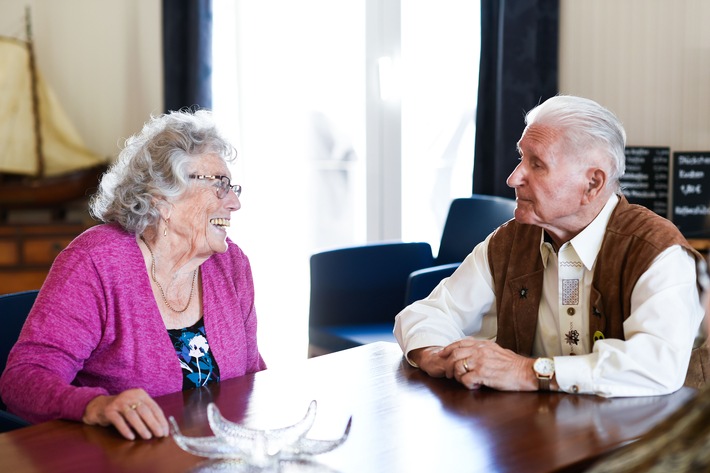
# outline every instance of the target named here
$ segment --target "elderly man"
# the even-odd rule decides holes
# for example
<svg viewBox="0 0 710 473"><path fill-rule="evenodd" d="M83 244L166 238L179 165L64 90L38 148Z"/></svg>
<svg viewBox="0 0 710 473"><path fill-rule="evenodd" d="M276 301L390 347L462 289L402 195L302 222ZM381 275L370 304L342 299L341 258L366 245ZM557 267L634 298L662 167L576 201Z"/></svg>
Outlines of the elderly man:
<svg viewBox="0 0 710 473"><path fill-rule="evenodd" d="M474 249L452 276L442 281L427 298L409 305L396 318L394 333L410 363L433 376L454 378L471 390L485 385L500 390L524 391L551 390L607 396L636 396L669 394L683 385L694 341L704 314L698 289L696 263L702 260L672 223L642 207L629 204L620 192L619 178L624 172L625 131L614 114L589 99L556 95L526 114L526 127L518 144L520 162L506 182L517 192L515 218L499 228Z"/></svg>

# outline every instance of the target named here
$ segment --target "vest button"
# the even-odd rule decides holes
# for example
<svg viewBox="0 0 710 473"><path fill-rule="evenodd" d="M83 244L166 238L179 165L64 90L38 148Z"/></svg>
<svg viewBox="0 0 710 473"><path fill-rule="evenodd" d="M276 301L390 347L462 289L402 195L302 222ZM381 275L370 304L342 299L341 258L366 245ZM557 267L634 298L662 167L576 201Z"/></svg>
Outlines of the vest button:
<svg viewBox="0 0 710 473"><path fill-rule="evenodd" d="M574 308L573 307L569 307L567 310L567 314L571 316L575 315L576 312Z"/></svg>

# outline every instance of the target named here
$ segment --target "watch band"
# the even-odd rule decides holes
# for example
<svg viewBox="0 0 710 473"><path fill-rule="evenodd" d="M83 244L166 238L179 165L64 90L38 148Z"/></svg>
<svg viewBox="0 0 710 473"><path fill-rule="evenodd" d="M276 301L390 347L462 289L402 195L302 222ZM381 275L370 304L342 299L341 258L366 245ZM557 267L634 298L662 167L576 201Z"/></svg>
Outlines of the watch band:
<svg viewBox="0 0 710 473"><path fill-rule="evenodd" d="M542 391L548 391L550 390L551 378L547 377L538 377L539 385L539 390Z"/></svg>

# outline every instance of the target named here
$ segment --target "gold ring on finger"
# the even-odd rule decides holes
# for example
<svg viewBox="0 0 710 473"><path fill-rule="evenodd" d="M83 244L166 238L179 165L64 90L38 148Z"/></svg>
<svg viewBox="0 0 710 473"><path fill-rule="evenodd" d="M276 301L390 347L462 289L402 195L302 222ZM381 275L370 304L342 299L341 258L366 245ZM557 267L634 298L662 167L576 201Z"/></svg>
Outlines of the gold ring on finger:
<svg viewBox="0 0 710 473"><path fill-rule="evenodd" d="M466 372L469 372L469 367L467 363L467 359L464 359L463 364L463 366Z"/></svg>

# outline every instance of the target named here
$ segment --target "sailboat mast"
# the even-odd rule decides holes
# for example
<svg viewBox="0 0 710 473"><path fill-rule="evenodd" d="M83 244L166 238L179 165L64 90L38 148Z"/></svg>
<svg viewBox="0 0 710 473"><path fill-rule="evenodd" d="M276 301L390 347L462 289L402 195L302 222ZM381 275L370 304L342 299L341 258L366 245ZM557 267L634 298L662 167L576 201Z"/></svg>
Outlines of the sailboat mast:
<svg viewBox="0 0 710 473"><path fill-rule="evenodd" d="M27 44L29 56L29 67L31 88L31 92L35 138L37 169L37 177L44 178L45 170L42 143L42 137L40 123L40 114L38 93L37 76L34 49L33 44L30 7L26 7L26 26Z"/></svg>

